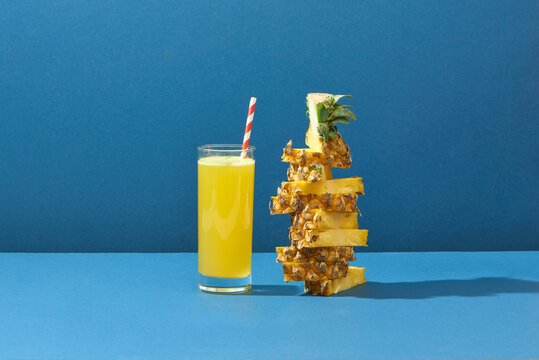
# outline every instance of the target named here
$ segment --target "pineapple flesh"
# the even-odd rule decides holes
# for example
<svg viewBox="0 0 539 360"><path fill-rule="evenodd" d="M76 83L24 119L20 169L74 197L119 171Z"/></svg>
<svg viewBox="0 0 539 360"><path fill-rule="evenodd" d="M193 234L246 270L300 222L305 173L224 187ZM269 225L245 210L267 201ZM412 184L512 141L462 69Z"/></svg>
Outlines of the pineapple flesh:
<svg viewBox="0 0 539 360"><path fill-rule="evenodd" d="M322 194L326 193L333 194L359 194L364 195L364 186L361 177L352 177L346 178L316 181L316 182L299 181L281 182L281 190L286 193L303 195L314 194Z"/></svg>
<svg viewBox="0 0 539 360"><path fill-rule="evenodd" d="M364 268L349 266L346 277L333 280L311 281L306 281L304 285L304 290L314 295L319 295L328 296L351 288L366 282L364 275Z"/></svg>
<svg viewBox="0 0 539 360"><path fill-rule="evenodd" d="M298 229L291 227L289 233L289 239L297 248L312 247L344 246L367 246L367 242L368 230L360 229L333 229L311 230Z"/></svg>

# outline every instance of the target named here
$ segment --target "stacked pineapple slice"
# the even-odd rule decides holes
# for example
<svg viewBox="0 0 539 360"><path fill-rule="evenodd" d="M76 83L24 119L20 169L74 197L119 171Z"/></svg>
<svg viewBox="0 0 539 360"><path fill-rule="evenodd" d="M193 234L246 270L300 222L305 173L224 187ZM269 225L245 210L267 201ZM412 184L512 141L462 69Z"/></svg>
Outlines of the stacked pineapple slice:
<svg viewBox="0 0 539 360"><path fill-rule="evenodd" d="M346 123L355 118L348 106L336 103L342 98L351 96L312 93L307 95L307 101L310 123L306 138L307 149L293 149L291 140L283 150L282 161L289 163L287 175L289 182L282 182L270 204L270 214L290 214L292 219L289 231L290 247L276 247L277 262L283 263L284 281L305 281L305 290L315 295L330 295L350 288L365 282L364 268L349 266L348 261L355 260L353 246L366 246L368 230L358 229L358 212L357 203L358 195L364 195L362 178L356 177L333 179L331 168L349 168L351 164L350 150L336 129L336 123Z"/></svg>

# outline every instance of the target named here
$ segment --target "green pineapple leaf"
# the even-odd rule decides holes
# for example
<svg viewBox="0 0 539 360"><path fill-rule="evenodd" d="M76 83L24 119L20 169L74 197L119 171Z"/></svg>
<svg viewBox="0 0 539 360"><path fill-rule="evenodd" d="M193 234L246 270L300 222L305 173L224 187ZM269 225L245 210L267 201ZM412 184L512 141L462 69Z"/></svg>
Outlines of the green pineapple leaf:
<svg viewBox="0 0 539 360"><path fill-rule="evenodd" d="M318 117L319 124L320 123L326 123L329 115L328 110L324 105L325 104L321 103L317 105Z"/></svg>
<svg viewBox="0 0 539 360"><path fill-rule="evenodd" d="M341 99L346 97L350 98L354 98L350 95L333 95L333 96L335 103L339 101Z"/></svg>
<svg viewBox="0 0 539 360"><path fill-rule="evenodd" d="M318 127L317 131L318 129L319 136L324 142L327 141L329 134L329 132L330 130L328 125L324 123L319 123Z"/></svg>
<svg viewBox="0 0 539 360"><path fill-rule="evenodd" d="M355 114L350 110L353 106L342 104L337 104L338 101L343 98L352 98L352 95L328 95L325 101L317 104L318 120L318 131L320 139L325 142L329 139L336 139L337 128L335 124L340 123L349 124L349 120L356 120Z"/></svg>
<svg viewBox="0 0 539 360"><path fill-rule="evenodd" d="M356 118L354 114L348 109L341 107L336 107L332 114L333 118L336 119L341 117L348 118L354 120L356 120Z"/></svg>
<svg viewBox="0 0 539 360"><path fill-rule="evenodd" d="M349 124L349 119L345 117L338 117L331 121L334 123L338 123Z"/></svg>

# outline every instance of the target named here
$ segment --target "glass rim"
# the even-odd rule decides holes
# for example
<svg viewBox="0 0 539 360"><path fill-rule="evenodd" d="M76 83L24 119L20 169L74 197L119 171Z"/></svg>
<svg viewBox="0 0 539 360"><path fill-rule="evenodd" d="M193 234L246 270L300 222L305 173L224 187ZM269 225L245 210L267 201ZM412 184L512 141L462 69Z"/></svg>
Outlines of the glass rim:
<svg viewBox="0 0 539 360"><path fill-rule="evenodd" d="M243 151L242 148L242 144L206 144L202 145L196 147L200 151L225 152L237 152L239 153ZM251 145L250 144L246 150L247 152L256 150L256 147L255 147Z"/></svg>

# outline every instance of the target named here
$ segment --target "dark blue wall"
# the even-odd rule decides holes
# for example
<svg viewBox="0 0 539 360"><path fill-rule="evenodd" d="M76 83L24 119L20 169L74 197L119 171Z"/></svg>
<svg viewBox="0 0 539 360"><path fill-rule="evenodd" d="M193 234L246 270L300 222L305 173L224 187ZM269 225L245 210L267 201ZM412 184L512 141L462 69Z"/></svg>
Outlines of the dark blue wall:
<svg viewBox="0 0 539 360"><path fill-rule="evenodd" d="M361 201L362 225L370 230L368 251L479 250L539 249L539 146L539 1L415 1L280 1L100 1L1 1L0 17L0 251L196 251L196 144L241 142L249 96L258 96L252 142L257 148L254 250L267 251L287 243L288 216L270 217L266 206L287 172L280 160L281 149L289 139L302 146L306 125L304 97L312 91L353 94L359 121L340 130L352 149L353 168L336 172L338 176L363 175L367 194Z"/></svg>

